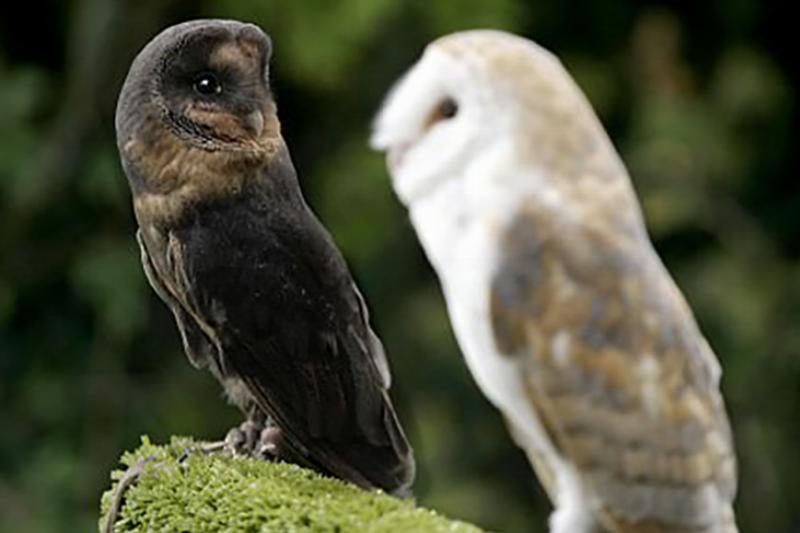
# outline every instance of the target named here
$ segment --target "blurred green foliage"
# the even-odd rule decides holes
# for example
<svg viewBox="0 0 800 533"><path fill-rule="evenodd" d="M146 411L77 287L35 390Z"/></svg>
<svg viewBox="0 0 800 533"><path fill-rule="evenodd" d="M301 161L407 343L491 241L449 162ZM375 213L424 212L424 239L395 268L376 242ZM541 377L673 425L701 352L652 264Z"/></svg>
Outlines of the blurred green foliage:
<svg viewBox="0 0 800 533"><path fill-rule="evenodd" d="M393 80L417 57L426 42L446 32L473 27L498 27L526 35L557 52L586 91L630 168L658 249L685 292L726 371L723 384L733 422L742 476L737 508L742 531L800 532L800 183L789 170L799 164L793 17L776 2L616 2L534 3L523 0L361 0L281 2L277 0L43 0L32 13L20 2L8 2L0 23L0 403L0 532L88 531L96 527L98 499L121 450L132 448L144 432L163 442L173 433L215 439L240 420L237 412L224 404L214 378L187 365L170 315L145 283L133 237L134 221L114 146L113 115L115 98L133 55L159 28L197 16L225 16L254 21L271 33L276 44L273 73L282 123L308 199L339 242L365 294L392 361L397 402L419 458L418 498L423 505L497 531L543 531L549 507L522 454L513 446L497 413L483 400L466 371L451 334L437 283L389 186L381 158L365 147L370 119Z"/></svg>

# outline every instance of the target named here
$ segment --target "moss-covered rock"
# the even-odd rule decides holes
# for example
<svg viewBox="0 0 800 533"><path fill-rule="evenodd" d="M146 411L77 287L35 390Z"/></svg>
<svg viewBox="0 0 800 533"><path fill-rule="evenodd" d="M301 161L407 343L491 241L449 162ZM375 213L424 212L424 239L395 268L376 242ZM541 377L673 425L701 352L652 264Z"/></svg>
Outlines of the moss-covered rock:
<svg viewBox="0 0 800 533"><path fill-rule="evenodd" d="M133 452L126 452L120 460L128 469L151 457L136 482L127 487L124 494L124 504L117 518L115 532L188 532L195 533L218 532L324 531L415 532L479 532L478 527L447 519L432 511L414 506L413 502L400 500L378 491L368 492L347 483L328 478L294 465L231 457L221 454L206 454L199 450L198 444L188 439L176 438L167 446L155 446L145 437L140 447ZM112 473L113 487L102 496L100 528L104 527L116 486L125 474L125 469Z"/></svg>

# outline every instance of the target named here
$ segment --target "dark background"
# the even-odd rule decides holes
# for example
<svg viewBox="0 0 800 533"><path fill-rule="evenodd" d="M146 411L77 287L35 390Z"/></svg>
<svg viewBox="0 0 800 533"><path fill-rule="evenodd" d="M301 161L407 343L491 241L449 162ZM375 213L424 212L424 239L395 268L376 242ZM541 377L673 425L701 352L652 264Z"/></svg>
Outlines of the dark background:
<svg viewBox="0 0 800 533"><path fill-rule="evenodd" d="M450 330L437 283L390 188L381 157L366 148L370 119L391 82L417 57L426 42L448 31L478 27L504 28L530 37L559 54L587 93L631 170L657 247L691 303L724 368L723 386L733 423L741 470L737 508L742 531L800 532L800 210L800 181L790 169L798 167L796 19L778 3L749 0L656 3L610 2L535 3L523 0L375 0L307 1L44 0L6 3L0 19L0 532L90 531L96 527L98 498L121 451L135 447L143 433L162 443L175 433L215 440L240 419L235 409L226 406L211 375L193 370L182 353L172 317L146 284L133 237L134 219L114 145L113 110L119 87L134 53L163 26L198 16L234 17L255 22L272 34L275 44L273 78L285 133L307 197L340 244L372 308L374 322L388 349L395 376L394 396L418 453L418 500L449 515L502 531L543 531L549 506L522 454L512 444L498 415L482 398L465 369Z"/></svg>

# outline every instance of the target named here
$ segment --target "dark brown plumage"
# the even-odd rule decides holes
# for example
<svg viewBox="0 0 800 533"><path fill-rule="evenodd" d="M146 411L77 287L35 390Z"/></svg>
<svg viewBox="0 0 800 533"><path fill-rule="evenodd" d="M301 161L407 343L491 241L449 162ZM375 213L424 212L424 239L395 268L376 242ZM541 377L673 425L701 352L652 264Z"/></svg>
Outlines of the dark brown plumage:
<svg viewBox="0 0 800 533"><path fill-rule="evenodd" d="M304 202L284 140L268 84L271 41L257 26L232 21L198 20L171 27L154 38L134 60L118 101L116 123L119 152L132 190L144 270L155 291L174 313L187 355L195 366L208 368L221 381L230 399L251 417L270 416L281 429L283 439L280 456L367 487L402 493L415 477L413 455L387 394L391 378L380 341L370 329L366 307L334 242Z"/></svg>

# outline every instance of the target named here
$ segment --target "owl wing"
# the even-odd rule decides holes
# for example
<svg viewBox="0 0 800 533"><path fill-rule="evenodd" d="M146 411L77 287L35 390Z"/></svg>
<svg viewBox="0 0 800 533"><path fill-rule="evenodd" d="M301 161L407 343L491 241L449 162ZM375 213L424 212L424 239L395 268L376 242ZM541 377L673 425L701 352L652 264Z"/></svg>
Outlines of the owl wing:
<svg viewBox="0 0 800 533"><path fill-rule="evenodd" d="M204 368L208 366L210 358L214 357L215 350L207 335L202 332L197 323L190 315L188 310L180 301L175 289L167 286L157 272L145 245L141 230L137 230L136 238L139 245L142 264L147 280L157 295L173 313L187 357L195 368Z"/></svg>
<svg viewBox="0 0 800 533"><path fill-rule="evenodd" d="M505 251L494 277L491 292L491 318L496 344L501 352L519 360L526 377L527 394L560 453L575 466L599 503L605 521L622 532L633 524L649 524L653 531L674 528L694 528L718 523L729 510L736 488L736 468L728 420L718 386L720 370L716 359L697 326L689 308L653 250L644 232L614 230L562 221L547 213L532 211L519 214L504 234L501 249Z"/></svg>
<svg viewBox="0 0 800 533"><path fill-rule="evenodd" d="M369 326L367 310L343 260L328 234L313 217L299 223L269 221L243 204L218 213L205 213L204 223L171 232L161 245L144 240L146 270L156 291L173 310L190 357L194 362L196 353L211 352L217 375L239 379L254 402L277 422L290 449L289 458L362 485L401 491L412 482L414 471L413 455L388 395L389 371L382 345Z"/></svg>

